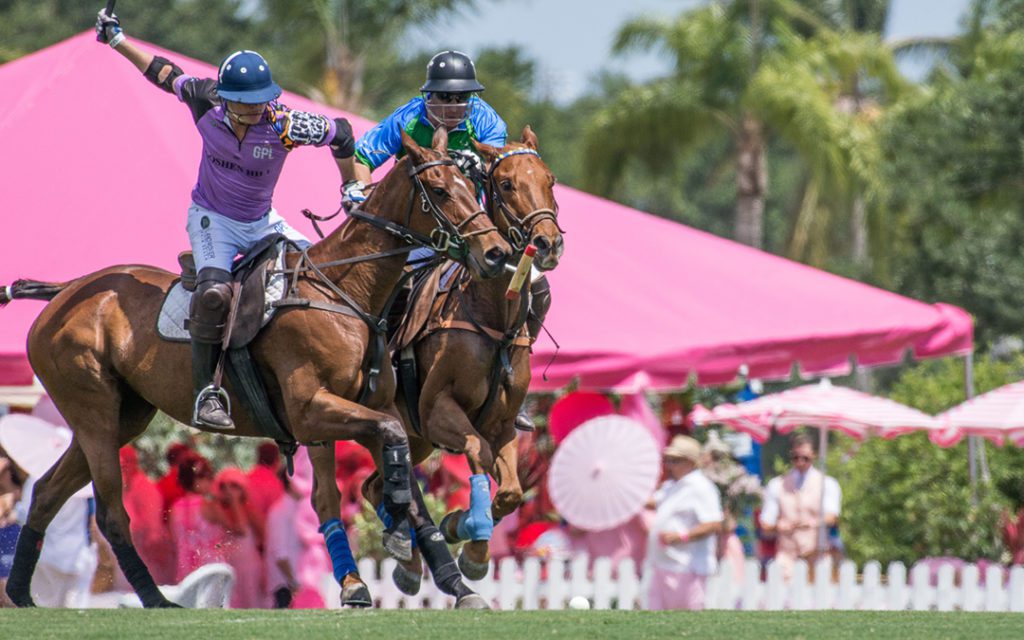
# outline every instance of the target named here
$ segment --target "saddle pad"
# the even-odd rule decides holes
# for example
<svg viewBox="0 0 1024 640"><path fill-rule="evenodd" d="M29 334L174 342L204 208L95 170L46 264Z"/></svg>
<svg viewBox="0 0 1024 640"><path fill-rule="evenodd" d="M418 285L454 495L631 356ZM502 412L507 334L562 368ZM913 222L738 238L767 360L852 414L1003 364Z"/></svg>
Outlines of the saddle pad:
<svg viewBox="0 0 1024 640"><path fill-rule="evenodd" d="M190 341L190 334L184 327L185 320L188 316L192 292L186 291L178 280L172 287L165 298L159 314L157 324L158 333L164 340L186 342ZM287 274L283 273L285 252L281 251L275 261L268 276L265 291L265 303L261 327L268 323L276 310L271 304L282 299L287 286Z"/></svg>

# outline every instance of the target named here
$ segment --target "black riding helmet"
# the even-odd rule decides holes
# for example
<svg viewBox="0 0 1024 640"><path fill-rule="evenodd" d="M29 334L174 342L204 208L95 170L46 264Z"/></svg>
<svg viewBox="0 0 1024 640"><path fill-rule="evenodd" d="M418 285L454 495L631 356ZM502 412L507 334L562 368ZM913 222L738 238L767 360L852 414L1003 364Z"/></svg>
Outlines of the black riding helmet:
<svg viewBox="0 0 1024 640"><path fill-rule="evenodd" d="M431 93L439 92L454 93L466 93L483 91L485 87L477 81L474 63L466 54L457 51L448 50L439 53L432 57L427 66L426 83L421 87L421 91Z"/></svg>

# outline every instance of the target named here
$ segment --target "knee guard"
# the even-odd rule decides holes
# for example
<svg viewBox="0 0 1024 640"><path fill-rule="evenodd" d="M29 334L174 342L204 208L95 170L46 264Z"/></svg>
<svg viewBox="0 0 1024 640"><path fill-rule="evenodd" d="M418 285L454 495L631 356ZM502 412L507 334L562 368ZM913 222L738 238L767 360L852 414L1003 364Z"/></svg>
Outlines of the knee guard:
<svg viewBox="0 0 1024 640"><path fill-rule="evenodd" d="M197 275L196 290L191 299L188 329L194 341L217 344L221 341L231 303L232 294L230 273L219 268L203 268Z"/></svg>
<svg viewBox="0 0 1024 640"><path fill-rule="evenodd" d="M530 289L531 296L529 316L527 320L527 326L531 337L535 338L538 336L551 304L551 297L550 284L544 275L532 282Z"/></svg>

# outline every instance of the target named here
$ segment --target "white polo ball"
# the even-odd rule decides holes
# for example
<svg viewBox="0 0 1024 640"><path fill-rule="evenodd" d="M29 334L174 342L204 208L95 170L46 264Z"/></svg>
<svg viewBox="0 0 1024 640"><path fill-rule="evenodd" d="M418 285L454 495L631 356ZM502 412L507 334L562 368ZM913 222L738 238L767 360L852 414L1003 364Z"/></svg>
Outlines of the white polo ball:
<svg viewBox="0 0 1024 640"><path fill-rule="evenodd" d="M570 609L579 610L590 610L590 603L588 599L582 596L575 596L570 599L568 605Z"/></svg>

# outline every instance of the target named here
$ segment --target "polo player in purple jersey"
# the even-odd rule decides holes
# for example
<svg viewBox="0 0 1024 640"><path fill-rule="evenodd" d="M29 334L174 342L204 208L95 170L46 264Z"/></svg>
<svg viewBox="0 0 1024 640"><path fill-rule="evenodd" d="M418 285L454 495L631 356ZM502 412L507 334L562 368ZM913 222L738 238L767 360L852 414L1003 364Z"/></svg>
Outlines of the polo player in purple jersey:
<svg viewBox="0 0 1024 640"><path fill-rule="evenodd" d="M191 77L170 60L141 51L126 40L118 17L101 10L96 21L97 40L108 44L135 65L151 83L174 95L188 107L204 144L196 183L187 217L187 230L197 269L197 284L190 308L189 328L191 336L195 401L192 424L224 430L235 428L226 404L226 393L211 383L231 304L231 268L235 257L272 233L280 233L303 247L311 243L291 227L272 207L272 195L289 151L300 145L329 146L342 175L353 174L354 139L348 120L290 109L276 101L283 91L273 80L268 63L257 52L242 50L231 54L220 64L217 80Z"/></svg>

